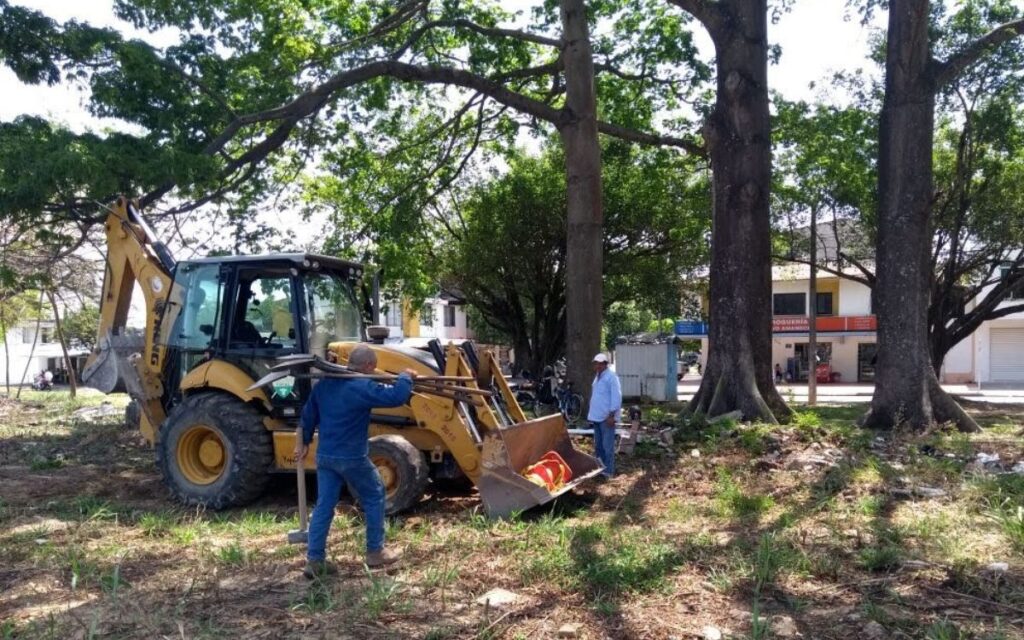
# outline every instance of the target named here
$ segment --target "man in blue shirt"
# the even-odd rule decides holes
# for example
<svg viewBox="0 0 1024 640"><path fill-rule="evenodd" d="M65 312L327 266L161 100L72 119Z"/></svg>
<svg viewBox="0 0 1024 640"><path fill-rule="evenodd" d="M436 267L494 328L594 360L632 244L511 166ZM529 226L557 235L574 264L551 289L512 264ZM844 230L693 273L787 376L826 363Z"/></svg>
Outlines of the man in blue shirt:
<svg viewBox="0 0 1024 640"><path fill-rule="evenodd" d="M368 433L371 411L375 407L395 407L405 404L411 396L415 371L407 370L396 379L395 385L385 385L366 378L326 378L316 384L303 410L300 421L303 433L302 442L296 444L296 460L305 457L315 429L319 425L319 436L316 456L318 488L318 498L309 524L307 558L304 575L309 578L336 572L336 568L326 562L326 542L343 482L347 482L358 497L366 518L366 565L375 567L391 564L399 559L400 553L384 549L385 491L379 475L368 455ZM376 368L376 355L371 348L360 344L349 353L348 368L354 372L373 374Z"/></svg>
<svg viewBox="0 0 1024 640"><path fill-rule="evenodd" d="M603 464L605 468L602 474L604 478L611 478L614 474L614 459L615 429L622 403L620 382L615 372L608 368L608 358L604 353L598 353L593 360L595 376L593 383L587 418L594 430L595 451L598 458Z"/></svg>

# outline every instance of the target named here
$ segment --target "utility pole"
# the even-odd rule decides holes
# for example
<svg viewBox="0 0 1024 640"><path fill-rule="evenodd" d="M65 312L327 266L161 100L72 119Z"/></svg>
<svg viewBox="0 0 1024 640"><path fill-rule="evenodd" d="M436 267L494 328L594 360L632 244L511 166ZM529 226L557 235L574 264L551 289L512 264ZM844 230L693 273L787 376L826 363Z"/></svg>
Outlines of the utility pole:
<svg viewBox="0 0 1024 640"><path fill-rule="evenodd" d="M809 367L808 390L808 406L816 406L817 392L817 337L816 333L817 305L817 284L816 269L817 247L817 206L811 208L810 241L810 276L809 281L810 285L809 306L809 332L808 351Z"/></svg>

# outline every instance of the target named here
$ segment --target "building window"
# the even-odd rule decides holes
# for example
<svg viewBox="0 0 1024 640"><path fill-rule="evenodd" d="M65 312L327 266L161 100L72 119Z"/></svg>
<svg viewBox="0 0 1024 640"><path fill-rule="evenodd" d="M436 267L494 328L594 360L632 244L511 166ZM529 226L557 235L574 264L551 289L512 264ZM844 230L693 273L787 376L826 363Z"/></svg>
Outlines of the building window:
<svg viewBox="0 0 1024 640"><path fill-rule="evenodd" d="M781 293L773 295L773 314L778 316L789 315L806 315L806 295L802 293Z"/></svg>
<svg viewBox="0 0 1024 640"><path fill-rule="evenodd" d="M819 316L829 316L834 315L833 304L833 292L818 292L816 295L816 314Z"/></svg>
<svg viewBox="0 0 1024 640"><path fill-rule="evenodd" d="M434 312L433 305L429 304L424 304L421 309L420 314L420 324L423 326L432 327L434 323Z"/></svg>
<svg viewBox="0 0 1024 640"><path fill-rule="evenodd" d="M1020 281L1016 286L1012 287L1006 298L1008 300L1016 300L1024 298L1024 281ZM1008 266L1001 268L1001 278L1004 280L1010 278L1012 272L1012 268Z"/></svg>
<svg viewBox="0 0 1024 640"><path fill-rule="evenodd" d="M382 312L385 326L392 327L401 327L401 314L399 305L394 303L383 305Z"/></svg>
<svg viewBox="0 0 1024 640"><path fill-rule="evenodd" d="M46 327L42 327L40 335L40 344L49 344L54 342L54 333L52 328Z"/></svg>
<svg viewBox="0 0 1024 640"><path fill-rule="evenodd" d="M444 307L444 327L456 327L456 307L452 305L448 305Z"/></svg>

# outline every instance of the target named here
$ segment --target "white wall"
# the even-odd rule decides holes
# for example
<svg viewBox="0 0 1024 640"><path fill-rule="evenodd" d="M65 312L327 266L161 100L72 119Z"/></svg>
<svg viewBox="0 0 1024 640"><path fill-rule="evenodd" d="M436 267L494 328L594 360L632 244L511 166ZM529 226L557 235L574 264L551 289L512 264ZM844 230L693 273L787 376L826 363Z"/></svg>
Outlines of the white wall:
<svg viewBox="0 0 1024 640"><path fill-rule="evenodd" d="M420 317L420 337L431 338L437 338L441 340L467 339L471 337L468 327L467 316L464 305L451 305L445 300L434 298L427 300L426 304L430 304L432 315L432 327L423 322L424 316L422 310ZM450 306L455 307L455 326L450 327L444 326L445 309Z"/></svg>
<svg viewBox="0 0 1024 640"><path fill-rule="evenodd" d="M870 288L860 283L840 277L839 282L838 308L834 311L836 316L862 316L871 315ZM809 282L806 278L797 280L789 280L773 281L772 286L772 293L804 293L806 303L806 295L809 291Z"/></svg>
<svg viewBox="0 0 1024 640"><path fill-rule="evenodd" d="M833 372L838 372L841 376L840 382L844 384L857 383L858 365L857 360L859 343L875 343L874 337L860 336L838 336L823 334L819 334L818 339L819 344L831 343L832 355L831 366ZM791 336L774 336L772 343L772 368L777 362L785 372L788 358L795 356L795 345L808 342L807 334L795 334Z"/></svg>
<svg viewBox="0 0 1024 640"><path fill-rule="evenodd" d="M949 383L961 383L974 382L976 377L975 366L975 341L977 336L977 332L953 347L947 354L944 360L941 375L941 381Z"/></svg>
<svg viewBox="0 0 1024 640"><path fill-rule="evenodd" d="M806 295L809 291L809 282L806 280L796 280L792 281L777 281L772 283L772 293L801 293L805 294L805 304L806 302Z"/></svg>
<svg viewBox="0 0 1024 640"><path fill-rule="evenodd" d="M862 316L871 315L870 288L860 283L844 279L840 279L839 286L839 304L838 315L843 316Z"/></svg>
<svg viewBox="0 0 1024 640"><path fill-rule="evenodd" d="M1023 314L1014 314L1005 319L994 320L983 323L974 334L975 372L976 381L980 384L991 381L990 371L991 357L991 328L1015 328L1024 329L1024 318L1020 318Z"/></svg>
<svg viewBox="0 0 1024 640"><path fill-rule="evenodd" d="M27 363L28 371L24 383L29 384L37 373L46 368L48 359L62 359L63 355L59 342L57 342L52 322L42 322L39 340L33 352L32 342L35 331L35 321L20 326L11 328L8 332L6 350L0 344L0 384L6 384L8 367L10 371L10 380L12 384L20 383ZM51 342L42 342L44 333L51 336ZM85 352L80 349L71 351L71 355L77 355ZM5 358L8 351L10 355L9 368ZM30 351L32 355L31 361L29 357Z"/></svg>

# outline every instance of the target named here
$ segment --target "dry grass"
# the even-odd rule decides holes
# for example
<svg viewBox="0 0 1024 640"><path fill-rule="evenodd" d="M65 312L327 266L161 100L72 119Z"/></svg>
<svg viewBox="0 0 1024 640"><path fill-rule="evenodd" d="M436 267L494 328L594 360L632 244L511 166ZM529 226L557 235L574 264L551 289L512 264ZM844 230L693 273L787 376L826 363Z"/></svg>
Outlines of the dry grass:
<svg viewBox="0 0 1024 640"><path fill-rule="evenodd" d="M554 638L560 625L580 622L582 638L691 638L711 624L738 638L782 637L791 622L805 638L857 638L870 621L881 623L891 638L1024 638L1024 519L1017 521L1017 506L1024 506L1024 479L973 474L965 465L978 451L999 452L1005 461L1024 458L1019 436L1024 410L977 410L987 429L969 438L941 430L876 439L851 425L860 408L832 408L804 414L790 427L723 425L711 430L680 426L677 451L643 447L612 483L589 486L552 507L509 522L487 522L473 493L440 492L389 525L388 539L406 550L406 559L393 571L368 573L360 563L361 519L349 506L339 510L328 553L342 566L341 578L314 584L301 579L302 549L285 543L285 533L295 525L292 485L283 477L266 498L247 509L215 514L182 510L168 500L156 476L148 449L114 417L93 424L70 419L71 410L99 399L91 395L73 404L57 394L34 394L15 404L0 398L0 638L138 637L201 638L249 637ZM522 595L521 603L503 610L475 605L475 599L496 586ZM898 492L923 485L945 490L944 497L918 497ZM1005 573L985 570L993 562L1009 563Z"/></svg>

